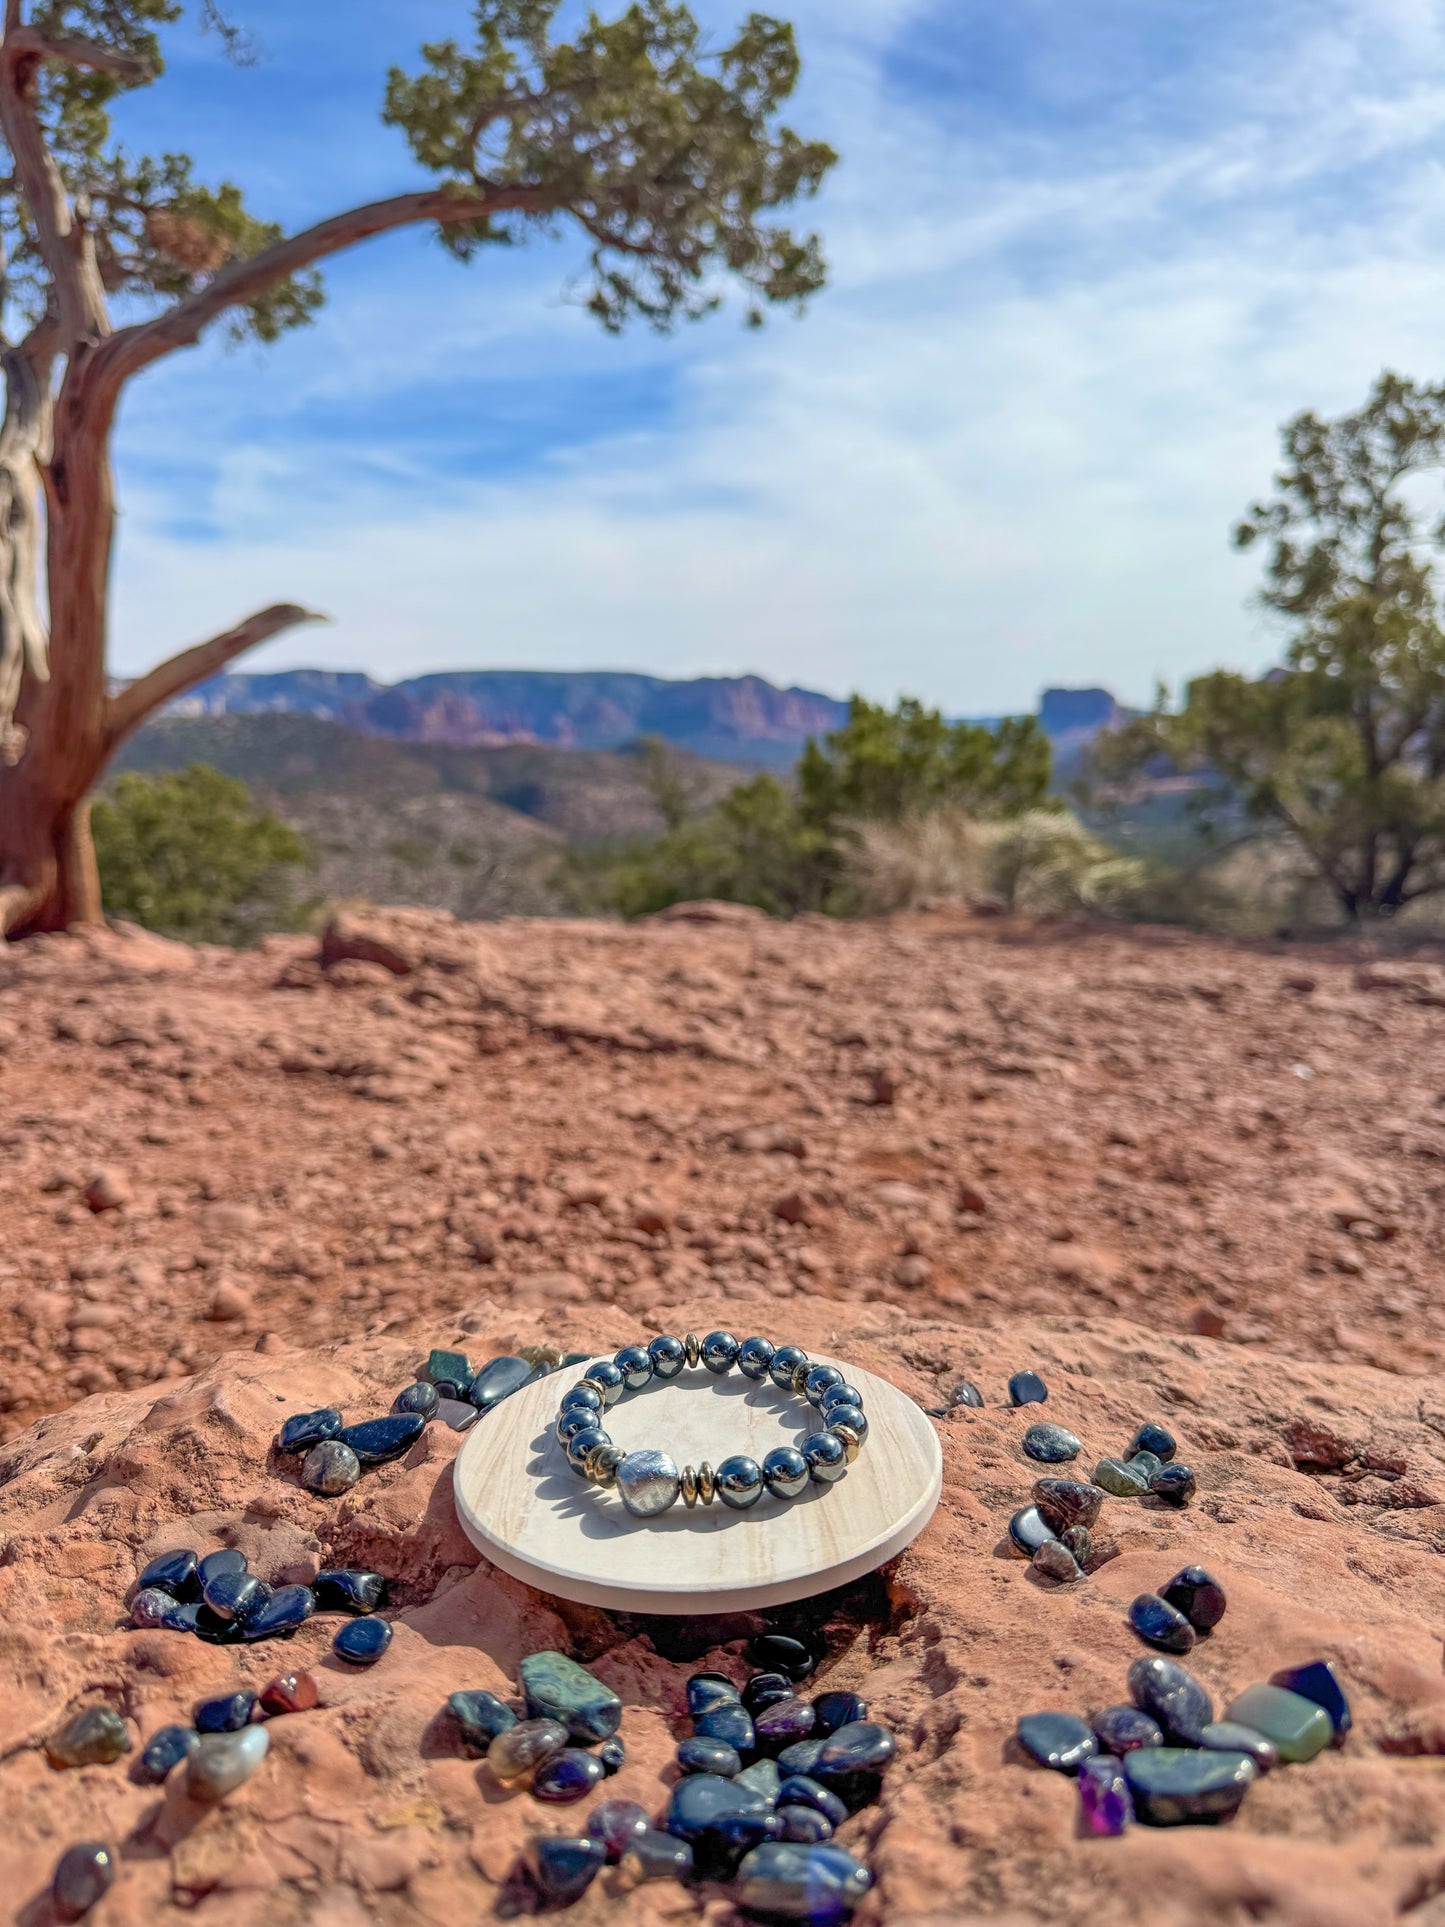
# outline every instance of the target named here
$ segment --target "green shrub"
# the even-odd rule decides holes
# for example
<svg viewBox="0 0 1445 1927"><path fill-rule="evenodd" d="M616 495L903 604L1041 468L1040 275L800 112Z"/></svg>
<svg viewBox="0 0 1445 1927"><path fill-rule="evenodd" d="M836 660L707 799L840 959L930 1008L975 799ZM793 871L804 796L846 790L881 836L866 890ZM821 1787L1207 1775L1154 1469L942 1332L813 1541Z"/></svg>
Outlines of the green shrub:
<svg viewBox="0 0 1445 1927"><path fill-rule="evenodd" d="M198 763L183 770L154 775L124 774L93 806L92 825L106 911L164 934L188 940L242 944L268 929L295 926L307 909L294 898L297 874L310 860L305 842L280 820L256 807L245 784Z"/></svg>

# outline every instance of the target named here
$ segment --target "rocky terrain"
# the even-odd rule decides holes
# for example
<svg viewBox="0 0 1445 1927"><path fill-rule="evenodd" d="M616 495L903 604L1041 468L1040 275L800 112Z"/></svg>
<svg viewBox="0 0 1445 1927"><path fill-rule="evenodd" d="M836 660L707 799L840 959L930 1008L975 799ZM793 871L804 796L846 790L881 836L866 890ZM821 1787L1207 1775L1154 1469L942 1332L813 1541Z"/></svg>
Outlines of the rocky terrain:
<svg viewBox="0 0 1445 1927"><path fill-rule="evenodd" d="M455 1687L507 1688L523 1651L562 1644L622 1693L628 1764L607 1790L660 1805L686 1675L698 1662L736 1670L746 1621L680 1628L563 1606L495 1574L456 1527L447 1474L459 1438L442 1427L340 1499L312 1498L269 1448L281 1417L313 1404L383 1412L432 1344L460 1343L475 1359L531 1341L610 1347L661 1328L775 1329L883 1375L929 1406L967 1375L987 1402L944 1418L945 1500L916 1547L876 1580L772 1622L808 1621L829 1648L819 1679L862 1691L901 1742L881 1803L841 1830L879 1876L860 1922L1033 1924L1150 1923L1348 1927L1445 1921L1445 1565L1445 1304L1438 1289L1445 1182L1445 972L1439 965L932 915L852 927L716 907L626 928L532 921L469 928L424 913L351 914L327 933L236 956L113 933L45 939L0 953L0 1401L0 1865L19 1920L43 1927L54 1859L76 1837L111 1839L124 1872L92 1919L351 1924L487 1917L502 1910L523 1837L571 1822L492 1785L437 1718ZM1220 1702L1283 1665L1326 1654L1345 1678L1357 1719L1348 1747L1261 1781L1234 1826L1079 1839L1071 1784L1018 1763L1009 1737L1020 1712L1113 1703L1139 1645L1122 1617L1130 1599L1194 1560L1224 1581L1231 1610L1190 1662ZM125 1596L147 1555L178 1543L240 1545L271 1581L351 1559L392 1578L398 1637L371 1672L340 1669L319 1620L284 1647L214 1649L178 1634L123 1632ZM1003 1385L1023 1365L1040 1370L1090 1465L1151 1416L1170 1424L1201 1485L1188 1511L1111 1500L1105 1520L1121 1554L1075 1589L1047 1590L999 1542L1033 1475ZM142 1738L200 1698L284 1665L316 1670L323 1706L273 1723L271 1758L246 1788L201 1821L115 1765L54 1771L39 1744L76 1707L107 1699ZM604 1875L574 1912L577 1921L730 1919L727 1896L656 1886L622 1900Z"/></svg>

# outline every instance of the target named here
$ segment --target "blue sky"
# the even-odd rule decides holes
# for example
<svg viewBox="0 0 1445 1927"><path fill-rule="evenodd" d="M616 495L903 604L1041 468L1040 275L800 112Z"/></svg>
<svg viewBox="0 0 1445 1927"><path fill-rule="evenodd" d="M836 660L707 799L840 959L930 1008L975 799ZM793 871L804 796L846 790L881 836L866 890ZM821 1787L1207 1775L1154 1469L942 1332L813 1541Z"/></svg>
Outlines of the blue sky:
<svg viewBox="0 0 1445 1927"><path fill-rule="evenodd" d="M126 674L272 600L303 600L334 620L256 653L248 667L360 667L387 678L458 666L623 667L670 675L750 671L835 692L918 693L959 714L1028 708L1043 685L1106 682L1127 700L1215 664L1263 667L1279 638L1251 601L1258 563L1230 550L1230 523L1268 481L1284 416L1353 407L1385 364L1429 380L1445 375L1445 0L1150 0L797 0L805 80L790 118L844 156L810 215L824 233L834 279L801 322L780 315L759 335L726 313L671 337L607 338L564 294L584 251L573 237L458 267L424 234L388 237L332 264L320 323L268 351L206 344L136 383L122 415L114 668ZM429 36L466 32L469 0L232 0L267 49L260 66L235 69L188 23L172 32L166 82L124 105L123 132L136 147L191 149L204 173L242 181L256 210L293 226L416 180L404 143L377 118L385 71ZM721 36L743 9L703 0L696 11Z"/></svg>

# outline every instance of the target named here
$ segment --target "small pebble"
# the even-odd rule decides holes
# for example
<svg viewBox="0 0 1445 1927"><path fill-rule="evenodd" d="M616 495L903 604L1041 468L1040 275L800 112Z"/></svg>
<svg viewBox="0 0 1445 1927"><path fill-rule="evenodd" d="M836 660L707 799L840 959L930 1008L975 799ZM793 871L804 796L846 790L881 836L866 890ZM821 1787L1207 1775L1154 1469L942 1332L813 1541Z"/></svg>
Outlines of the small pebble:
<svg viewBox="0 0 1445 1927"><path fill-rule="evenodd" d="M157 1587L146 1587L135 1594L130 1607L132 1625L141 1630L164 1626L168 1616L176 1607L177 1602L173 1596Z"/></svg>
<svg viewBox="0 0 1445 1927"><path fill-rule="evenodd" d="M958 1382L950 1393L948 1403L950 1409L959 1407L982 1408L984 1403L981 1392L973 1383L965 1379Z"/></svg>
<svg viewBox="0 0 1445 1927"><path fill-rule="evenodd" d="M199 1562L197 1569L198 1586L201 1594L220 1575L228 1573L245 1573L248 1569L248 1561L245 1554L235 1548L221 1548L206 1555Z"/></svg>
<svg viewBox="0 0 1445 1927"><path fill-rule="evenodd" d="M1047 1711L1021 1716L1017 1726L1017 1738L1022 1746L1040 1765L1069 1774L1077 1773L1084 1760L1094 1756L1098 1750L1098 1742L1089 1724L1071 1713Z"/></svg>
<svg viewBox="0 0 1445 1927"><path fill-rule="evenodd" d="M1066 1545L1059 1538L1048 1538L1034 1551L1030 1563L1031 1569L1052 1581L1065 1584L1077 1582L1083 1578L1082 1568Z"/></svg>
<svg viewBox="0 0 1445 1927"><path fill-rule="evenodd" d="M343 1611L355 1613L370 1613L387 1602L387 1582L383 1574L363 1569L321 1569L312 1582L317 1608L323 1611Z"/></svg>
<svg viewBox="0 0 1445 1927"><path fill-rule="evenodd" d="M1248 1755L1262 1774L1278 1766L1280 1757L1276 1746L1260 1732L1232 1720L1210 1722L1203 1728L1200 1739L1201 1746L1209 1750L1242 1752Z"/></svg>
<svg viewBox="0 0 1445 1927"><path fill-rule="evenodd" d="M352 1619L335 1634L332 1649L336 1656L354 1665L371 1665L381 1658L390 1644L393 1636L391 1622L374 1615Z"/></svg>
<svg viewBox="0 0 1445 1927"><path fill-rule="evenodd" d="M749 1787L710 1775L691 1775L680 1778L671 1789L665 1817L665 1831L693 1846L696 1869L706 1878L730 1878L747 1848L774 1836L780 1830L771 1805Z"/></svg>
<svg viewBox="0 0 1445 1927"><path fill-rule="evenodd" d="M1184 1506L1195 1496L1198 1481L1190 1468L1177 1462L1162 1465L1158 1471L1152 1474L1149 1483L1149 1492L1175 1506Z"/></svg>
<svg viewBox="0 0 1445 1927"><path fill-rule="evenodd" d="M392 1406L392 1413L417 1413L427 1419L436 1415L440 1397L435 1385L427 1381L418 1380L398 1394Z"/></svg>
<svg viewBox="0 0 1445 1927"><path fill-rule="evenodd" d="M845 1691L835 1690L815 1696L812 1701L815 1715L814 1732L826 1736L844 1725L868 1720L868 1704L857 1694Z"/></svg>
<svg viewBox="0 0 1445 1927"><path fill-rule="evenodd" d="M754 1637L747 1649L747 1656L751 1664L763 1670L776 1670L795 1682L802 1680L812 1673L816 1664L816 1658L802 1642L788 1635L768 1633Z"/></svg>
<svg viewBox="0 0 1445 1927"><path fill-rule="evenodd" d="M853 1811L877 1798L882 1771L897 1751L893 1735L882 1725L872 1722L857 1722L841 1728L824 1740L808 1777L821 1781L839 1795ZM784 1777L790 1777L798 1769L787 1767ZM788 1749L789 1757L796 1749Z"/></svg>
<svg viewBox="0 0 1445 1927"><path fill-rule="evenodd" d="M54 1910L61 1920L77 1921L94 1906L109 1889L115 1878L115 1860L112 1851L106 1844L98 1842L79 1842L68 1848L62 1855L55 1869L51 1887Z"/></svg>
<svg viewBox="0 0 1445 1927"><path fill-rule="evenodd" d="M1129 1448L1130 1456L1141 1453L1149 1453L1155 1456L1163 1463L1173 1459L1177 1450L1176 1440L1162 1425L1151 1421L1140 1425Z"/></svg>
<svg viewBox="0 0 1445 1927"><path fill-rule="evenodd" d="M143 1784L156 1785L162 1783L174 1768L188 1758L200 1744L200 1735L192 1728L177 1724L161 1727L144 1747L134 1770L136 1778Z"/></svg>
<svg viewBox="0 0 1445 1927"><path fill-rule="evenodd" d="M86 1765L111 1763L133 1749L129 1730L122 1716L108 1704L97 1704L84 1709L71 1718L57 1734L45 1742L45 1749L51 1765L57 1768L73 1768Z"/></svg>
<svg viewBox="0 0 1445 1927"><path fill-rule="evenodd" d="M687 1711L694 1719L718 1704L740 1703L739 1688L725 1676L713 1673L700 1673L691 1676L686 1683L685 1691Z"/></svg>
<svg viewBox="0 0 1445 1927"><path fill-rule="evenodd" d="M1161 1747L1165 1740L1158 1722L1133 1705L1120 1705L1105 1709L1094 1717L1092 1723L1101 1753L1120 1757L1129 1751L1142 1747Z"/></svg>
<svg viewBox="0 0 1445 1927"><path fill-rule="evenodd" d="M356 1483L360 1475L360 1462L355 1453L345 1444L333 1438L318 1444L308 1452L301 1469L300 1482L308 1490L320 1496L335 1496L347 1490Z"/></svg>
<svg viewBox="0 0 1445 1927"><path fill-rule="evenodd" d="M1161 1596L1188 1620L1197 1633L1206 1633L1219 1623L1225 1613L1227 1602L1223 1588L1200 1566L1190 1566L1183 1569L1160 1590Z"/></svg>
<svg viewBox="0 0 1445 1927"><path fill-rule="evenodd" d="M276 1442L277 1451L284 1454L306 1452L319 1443L335 1437L341 1430L344 1422L341 1412L333 1408L324 1408L316 1411L293 1415L284 1422Z"/></svg>
<svg viewBox="0 0 1445 1927"><path fill-rule="evenodd" d="M813 1927L836 1927L852 1913L873 1884L870 1872L849 1853L832 1843L807 1845L770 1840L751 1849L737 1870L737 1898L742 1908L776 1919L807 1921Z"/></svg>
<svg viewBox="0 0 1445 1927"><path fill-rule="evenodd" d="M1137 1660L1129 1667L1128 1682L1132 1698L1137 1706L1156 1720L1171 1743L1185 1747L1198 1746L1201 1731L1214 1717L1212 1701L1207 1691L1195 1677L1174 1661L1159 1655L1150 1655Z"/></svg>
<svg viewBox="0 0 1445 1927"><path fill-rule="evenodd" d="M1046 1463L1062 1463L1076 1458L1082 1449L1082 1444L1078 1437L1061 1425L1040 1421L1028 1427L1022 1438L1022 1449L1026 1456L1036 1461Z"/></svg>
<svg viewBox="0 0 1445 1927"><path fill-rule="evenodd" d="M601 1762L594 1754L579 1748L568 1748L544 1762L534 1773L531 1790L535 1797L546 1802L559 1804L577 1801L591 1794L606 1776Z"/></svg>
<svg viewBox="0 0 1445 1927"><path fill-rule="evenodd" d="M1043 1380L1030 1369L1013 1375L1008 1382L1010 1402L1014 1407L1047 1401L1048 1392Z"/></svg>
<svg viewBox="0 0 1445 1927"><path fill-rule="evenodd" d="M1074 1525L1094 1526L1106 1496L1101 1489L1089 1483L1054 1477L1044 1477L1035 1482L1032 1491L1033 1500L1044 1523L1058 1533Z"/></svg>
<svg viewBox="0 0 1445 1927"><path fill-rule="evenodd" d="M1193 1649L1197 1635L1185 1616L1157 1594L1147 1593L1136 1597L1129 1608L1128 1617L1132 1629L1148 1643L1167 1651L1183 1654Z"/></svg>
<svg viewBox="0 0 1445 1927"><path fill-rule="evenodd" d="M238 1620L224 1619L201 1602L193 1606L178 1607L176 1615L171 1616L167 1623L174 1625L178 1614L195 1613L191 1628L198 1637L207 1643L219 1645L236 1645L243 1639L243 1627Z"/></svg>
<svg viewBox="0 0 1445 1927"><path fill-rule="evenodd" d="M240 1690L201 1702L195 1709L194 1725L197 1733L206 1734L238 1731L250 1723L258 1701L258 1694L248 1689Z"/></svg>
<svg viewBox="0 0 1445 1927"><path fill-rule="evenodd" d="M694 1719L694 1732L697 1736L721 1741L743 1754L750 1755L756 1748L757 1742L754 1722L740 1702L730 1705L720 1703ZM805 1731L791 1736L794 1740L804 1738L811 1729L811 1725Z"/></svg>
<svg viewBox="0 0 1445 1927"><path fill-rule="evenodd" d="M1165 1747L1160 1749L1138 1749L1126 1755L1122 1763L1138 1819L1146 1825L1213 1824L1232 1818L1258 1773L1246 1754Z"/></svg>
<svg viewBox="0 0 1445 1927"><path fill-rule="evenodd" d="M780 1839L794 1843L809 1844L831 1839L834 1829L832 1822L821 1812L813 1807L790 1803L777 1806L777 1816L782 1828Z"/></svg>
<svg viewBox="0 0 1445 1927"><path fill-rule="evenodd" d="M1086 1568L1094 1552L1094 1541L1092 1533L1087 1526L1077 1525L1065 1529L1060 1535L1060 1542L1074 1557L1081 1567Z"/></svg>
<svg viewBox="0 0 1445 1927"><path fill-rule="evenodd" d="M622 1799L607 1799L593 1808L587 1819L586 1828L587 1835L603 1844L609 1860L615 1863L633 1838L650 1830L650 1820L646 1809L639 1802Z"/></svg>
<svg viewBox="0 0 1445 1927"><path fill-rule="evenodd" d="M1334 1747L1343 1746L1352 1724L1352 1717L1348 1702L1332 1665L1327 1660L1317 1660L1295 1667L1283 1669L1271 1675L1271 1684L1290 1690L1324 1708L1332 1723Z"/></svg>
<svg viewBox="0 0 1445 1927"><path fill-rule="evenodd" d="M478 1753L485 1753L498 1734L508 1731L519 1723L516 1714L497 1697L487 1690L458 1690L448 1696L447 1709L454 1720L466 1745Z"/></svg>
<svg viewBox="0 0 1445 1927"><path fill-rule="evenodd" d="M179 1600L195 1597L199 1591L197 1554L191 1549L179 1549L163 1553L148 1563L139 1575L137 1583L140 1589L158 1588Z"/></svg>
<svg viewBox="0 0 1445 1927"><path fill-rule="evenodd" d="M704 1737L692 1736L679 1741L675 1754L677 1764L683 1773L715 1773L725 1778L732 1778L741 1770L743 1762L737 1749L723 1741Z"/></svg>
<svg viewBox="0 0 1445 1927"><path fill-rule="evenodd" d="M1085 1831L1094 1837L1116 1837L1123 1834L1134 1819L1134 1808L1127 1778L1118 1759L1111 1757L1093 1757L1083 1760L1079 1772L1080 1812Z"/></svg>
<svg viewBox="0 0 1445 1927"><path fill-rule="evenodd" d="M627 1760L621 1740L615 1737L602 1743L597 1750L597 1756L607 1776L619 1772Z"/></svg>
<svg viewBox="0 0 1445 1927"><path fill-rule="evenodd" d="M253 1642L294 1633L316 1610L315 1596L309 1587L299 1584L280 1586L246 1613L241 1630L246 1641Z"/></svg>
<svg viewBox="0 0 1445 1927"><path fill-rule="evenodd" d="M186 1788L194 1799L211 1803L221 1800L252 1776L266 1758L270 1743L269 1733L265 1725L251 1725L239 1731L203 1735L186 1765Z"/></svg>
<svg viewBox="0 0 1445 1927"><path fill-rule="evenodd" d="M1014 1550L1029 1559L1039 1547L1050 1540L1056 1540L1058 1535L1045 1520L1037 1507L1031 1505L1015 1513L1009 1521L1008 1534Z"/></svg>
<svg viewBox="0 0 1445 1927"><path fill-rule="evenodd" d="M569 1736L566 1727L558 1720L534 1719L517 1723L499 1733L490 1743L486 1756L488 1768L497 1779L507 1783L522 1778L567 1748Z"/></svg>
<svg viewBox="0 0 1445 1927"><path fill-rule="evenodd" d="M663 1831L647 1828L630 1837L619 1857L618 1871L621 1885L631 1888L643 1883L666 1878L686 1884L693 1874L693 1851L689 1843Z"/></svg>
<svg viewBox="0 0 1445 1927"><path fill-rule="evenodd" d="M796 1691L793 1683L781 1673L760 1673L748 1680L742 1689L741 1701L747 1711L755 1717L770 1705L796 1697Z"/></svg>
<svg viewBox="0 0 1445 1927"><path fill-rule="evenodd" d="M259 1699L260 1710L268 1717L280 1716L314 1709L319 1703L319 1690L317 1682L309 1672L295 1671L277 1675L263 1687Z"/></svg>
<svg viewBox="0 0 1445 1927"><path fill-rule="evenodd" d="M165 1629L197 1634L199 1630L200 1615L203 1609L198 1601L176 1602L172 1608L164 1617L161 1623Z"/></svg>
<svg viewBox="0 0 1445 1927"><path fill-rule="evenodd" d="M377 1418L346 1427L337 1436L337 1442L349 1447L362 1466L373 1466L388 1462L404 1454L425 1431L426 1419L419 1413L401 1413Z"/></svg>
<svg viewBox="0 0 1445 1927"><path fill-rule="evenodd" d="M601 1842L589 1837L540 1836L531 1842L532 1869L538 1888L546 1900L559 1907L570 1906L586 1892L607 1859L606 1849Z"/></svg>
<svg viewBox="0 0 1445 1927"><path fill-rule="evenodd" d="M1143 1470L1116 1458L1105 1457L1096 1464L1092 1474L1092 1482L1113 1496L1140 1498L1148 1489L1148 1480Z"/></svg>

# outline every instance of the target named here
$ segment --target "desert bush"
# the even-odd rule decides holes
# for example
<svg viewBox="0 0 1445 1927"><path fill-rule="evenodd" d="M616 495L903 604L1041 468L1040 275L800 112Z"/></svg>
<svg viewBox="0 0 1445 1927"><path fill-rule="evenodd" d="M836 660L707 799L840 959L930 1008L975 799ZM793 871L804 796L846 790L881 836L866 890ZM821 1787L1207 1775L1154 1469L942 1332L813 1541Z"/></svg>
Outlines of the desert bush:
<svg viewBox="0 0 1445 1927"><path fill-rule="evenodd" d="M981 820L959 809L945 807L907 815L896 822L854 823L848 847L848 867L862 904L877 911L903 908L928 898L994 898L1013 910L1031 914L1063 914L1081 910L1104 909L1142 883L1145 867L1138 859L1121 855L1095 837L1066 809L1034 809L1012 818Z"/></svg>
<svg viewBox="0 0 1445 1927"><path fill-rule="evenodd" d="M296 926L310 907L297 902L296 882L310 858L305 842L283 822L256 806L245 783L197 763L185 769L153 776L125 773L93 806L92 825L106 911L164 934L189 940L242 944L271 929Z"/></svg>

